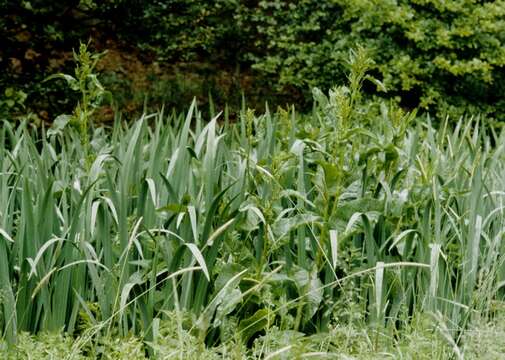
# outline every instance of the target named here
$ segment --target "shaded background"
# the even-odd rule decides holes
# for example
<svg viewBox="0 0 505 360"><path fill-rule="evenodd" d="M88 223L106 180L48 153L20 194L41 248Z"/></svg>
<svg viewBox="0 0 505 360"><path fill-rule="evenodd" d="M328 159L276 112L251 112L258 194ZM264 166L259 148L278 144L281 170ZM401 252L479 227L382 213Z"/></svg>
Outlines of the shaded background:
<svg viewBox="0 0 505 360"><path fill-rule="evenodd" d="M505 70L505 1L466 1L406 0L392 1L342 0L322 1L312 0L290 1L226 0L209 1L195 0L141 1L135 0L75 1L52 1L48 0L18 1L0 0L0 69L0 115L11 119L28 114L35 120L50 122L58 114L71 111L77 99L62 80L42 82L50 74L73 71L72 49L77 49L79 42L91 40L90 47L96 51L109 50L98 66L102 82L113 95L115 105L127 116L135 116L145 108L155 109L163 104L180 110L187 107L194 95L204 108L211 97L220 109L227 103L232 109L240 108L243 93L249 107L262 109L266 101L273 106L295 103L299 109L310 110L312 86L317 86L325 90L345 80L347 55L350 49L358 45L366 47L376 64L373 73L389 89L386 94L370 83L365 89L366 94L396 99L406 110L417 107L441 116L449 114L455 118L469 112L482 112L497 120L504 119ZM108 104L98 114L99 120L108 121L112 116L112 108Z"/></svg>

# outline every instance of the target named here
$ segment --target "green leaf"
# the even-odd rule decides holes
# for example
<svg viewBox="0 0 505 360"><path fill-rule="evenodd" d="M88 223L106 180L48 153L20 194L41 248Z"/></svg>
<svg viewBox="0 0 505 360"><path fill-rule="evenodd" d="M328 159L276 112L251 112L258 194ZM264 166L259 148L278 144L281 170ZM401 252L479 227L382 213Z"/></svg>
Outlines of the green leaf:
<svg viewBox="0 0 505 360"><path fill-rule="evenodd" d="M47 132L47 136L61 135L63 130L72 119L71 115L62 114L64 115L59 115L54 121L51 127Z"/></svg>
<svg viewBox="0 0 505 360"><path fill-rule="evenodd" d="M14 241L11 237L4 229L0 228L0 235L6 240L10 242L14 243Z"/></svg>
<svg viewBox="0 0 505 360"><path fill-rule="evenodd" d="M301 299L302 302L306 304L305 308L304 317L306 321L310 320L316 313L323 298L323 286L318 276L316 266L310 272L304 269L300 269L295 272L294 277L295 282L298 288Z"/></svg>
<svg viewBox="0 0 505 360"><path fill-rule="evenodd" d="M273 316L272 312L267 309L259 309L251 316L247 318L241 320L239 324L239 331L243 340L245 344L256 334L261 331L269 328L273 321Z"/></svg>
<svg viewBox="0 0 505 360"><path fill-rule="evenodd" d="M205 260L202 254L196 245L192 243L186 243L183 245L186 245L190 250L198 263L202 269L203 272L208 281L210 281L210 277Z"/></svg>

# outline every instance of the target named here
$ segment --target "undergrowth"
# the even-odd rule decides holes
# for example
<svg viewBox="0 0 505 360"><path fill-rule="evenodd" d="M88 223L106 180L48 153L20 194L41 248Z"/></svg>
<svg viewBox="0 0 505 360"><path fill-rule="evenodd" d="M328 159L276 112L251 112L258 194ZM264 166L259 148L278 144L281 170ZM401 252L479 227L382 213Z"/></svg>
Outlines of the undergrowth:
<svg viewBox="0 0 505 360"><path fill-rule="evenodd" d="M143 356L170 358L282 358L325 357L340 353L363 358L381 356L421 358L460 358L479 349L476 336L468 336L468 329L480 329L502 312L504 291L504 230L505 158L503 137L477 119L461 119L454 128L444 121L436 131L428 119L423 121L389 103L365 101L359 94L364 81L376 81L366 74L371 62L361 49L351 53L349 83L325 94L315 88L313 113L301 115L292 108L257 115L244 108L237 123L230 122L226 113L204 120L194 101L186 115L161 112L145 116L129 126L117 120L112 128L83 126L35 130L25 122L16 127L5 121L0 130L0 283L1 295L0 326L6 345L45 357L66 347L68 356L112 358ZM30 334L64 333L69 335L26 336Z"/></svg>

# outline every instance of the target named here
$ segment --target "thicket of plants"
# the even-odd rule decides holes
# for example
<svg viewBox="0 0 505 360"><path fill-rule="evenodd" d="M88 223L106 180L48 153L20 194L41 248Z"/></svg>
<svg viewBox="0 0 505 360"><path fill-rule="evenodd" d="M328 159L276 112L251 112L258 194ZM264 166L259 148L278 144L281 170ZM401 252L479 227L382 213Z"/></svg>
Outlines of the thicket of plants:
<svg viewBox="0 0 505 360"><path fill-rule="evenodd" d="M504 119L499 109L504 106L505 60L505 4L503 0L486 1L464 0L401 0L397 1L345 0L320 1L314 0L293 1L221 0L209 2L200 0L142 1L135 0L81 1L18 1L2 0L0 10L5 15L0 20L0 26L5 29L5 43L0 50L0 66L11 69L0 80L7 90L0 105L3 110L15 110L28 98L27 102L44 102L49 95L53 108L70 106L56 90L33 86L33 75L58 64L49 52L76 47L78 40L90 35L101 40L113 38L142 50L150 61L156 60L162 63L203 63L209 66L204 73L223 66L233 74L253 73L256 81L243 89L247 93L260 93L264 96L280 93L289 94L288 100L295 100L300 106L311 101L310 90L314 85L326 90L344 80L346 72L344 61L348 49L360 44L372 52L375 63L373 72L389 91L386 95L379 86L369 86L364 90L370 94L399 98L404 108L419 107L442 114L449 111L454 117L470 109L470 113L484 112L497 119Z"/></svg>
<svg viewBox="0 0 505 360"><path fill-rule="evenodd" d="M94 98L100 96L100 85L91 70L93 63L82 46L76 78L64 77L83 96L73 114L60 117L50 129L33 129L27 121L18 126L4 120L0 129L0 305L0 326L5 343L38 347L22 333L64 332L77 338L67 356L95 357L124 350L116 341L133 335L138 339L125 342L131 354L178 358L190 351L194 358L207 355L205 348L215 348L213 354L224 358L318 356L387 351L403 355L410 338L422 340L421 356L446 358L476 351L466 331L475 323L486 322L503 313L505 289L504 196L505 138L478 118L443 123L436 132L429 119L414 121L416 114L403 112L393 101L370 101L361 96L364 84L373 80L366 72L374 67L362 49L351 53L347 85L313 93L315 104L312 113L303 115L290 108L260 114L244 107L237 122L231 122L226 111L204 120L194 101L186 115L160 111L127 125L117 118L111 130L90 121ZM50 344L69 341L52 336L41 338ZM360 341L352 342L351 331L358 331ZM504 350L497 342L490 349Z"/></svg>

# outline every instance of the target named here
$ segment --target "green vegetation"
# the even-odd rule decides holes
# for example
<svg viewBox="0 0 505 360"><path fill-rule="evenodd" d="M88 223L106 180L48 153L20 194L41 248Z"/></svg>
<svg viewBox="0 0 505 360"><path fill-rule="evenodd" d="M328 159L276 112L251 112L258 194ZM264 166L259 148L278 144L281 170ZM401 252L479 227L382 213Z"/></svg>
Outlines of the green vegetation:
<svg viewBox="0 0 505 360"><path fill-rule="evenodd" d="M205 119L194 101L185 115L162 110L128 125L117 118L112 127L96 126L86 117L86 125L56 122L50 130L31 127L27 120L17 126L5 120L0 130L0 320L2 357L59 357L63 352L69 358L255 358L354 357L366 359L377 356L438 359L503 355L505 278L504 208L505 134L499 134L482 119L462 119L453 126L446 119L437 131L428 119L404 112L392 101L371 101L362 96L362 87L378 82L367 73L374 65L360 47L349 56L348 85L332 88L327 94L315 87L313 112L299 115L293 107L259 115L244 106L236 122L210 108L211 119ZM88 109L95 96L84 98L89 91L98 91L91 67L69 80L82 79L80 109ZM85 47L78 58L88 59Z"/></svg>
<svg viewBox="0 0 505 360"><path fill-rule="evenodd" d="M78 127L83 148L85 159L89 159L90 144L89 143L89 124L93 119L92 117L97 107L101 105L107 93L103 87L94 71L97 63L103 54L91 54L88 50L87 45L80 43L79 53L73 53L76 64L74 76L62 73L51 76L45 80L50 80L56 78L60 78L64 79L72 90L80 93L81 97L80 101L76 105L72 115L60 115L54 121L53 128L47 133L50 135L63 130L68 123Z"/></svg>
<svg viewBox="0 0 505 360"><path fill-rule="evenodd" d="M266 100L274 104L297 103L299 107L310 108L312 87L317 86L325 91L345 81L347 50L358 45L367 48L375 61L372 71L390 92L386 93L372 84L364 89L367 94L396 99L405 110L420 107L443 119L447 113L456 121L461 114L485 113L489 119L504 120L503 114L505 82L505 2L501 0L486 1L464 0L333 0L329 1L309 0L294 1L264 0L188 0L152 1L122 0L57 2L48 0L23 1L3 0L0 4L0 12L9 16L0 17L0 26L6 30L5 43L0 50L0 66L10 71L0 74L0 87L12 88L7 96L10 100L0 101L0 116L6 102L27 96L25 103L39 116L41 108L52 114L71 111L73 100L65 95L65 86L60 83L39 85L41 78L56 72L70 72L71 49L81 41L93 38L96 49L114 48L121 56L112 57L103 64L108 86L115 89L115 97L124 110L131 107L142 109L145 94L151 105L166 104L180 107L182 98L197 96L202 102L210 94L222 106L227 103L240 108L241 89L259 110ZM17 113L20 108L12 106L8 109Z"/></svg>
<svg viewBox="0 0 505 360"><path fill-rule="evenodd" d="M261 335L255 343L252 351L247 351L245 347L231 341L214 348L203 348L196 338L184 331L182 338L174 326L165 326L163 334L158 338L156 348L162 359L253 359L293 359L355 359L364 360L381 358L390 359L404 358L409 359L441 359L456 358L450 345L439 333L443 329L432 326L427 318L424 322L420 321L413 327L404 328L400 340L381 333L380 350L376 351L372 340L366 330L343 326L335 327L325 334L304 337L302 333L281 331L272 328L266 335ZM84 349L72 348L72 339L58 334L50 335L44 334L34 338L22 333L16 350L8 353L0 347L0 357L7 360L24 358L41 359L95 359L100 356L106 359L124 360L129 359L146 359L142 343L137 339L131 337L113 340L102 338L97 349L86 354ZM505 349L503 343L505 332L502 318L493 323L488 325L483 324L465 333L463 339L465 359L502 359Z"/></svg>
<svg viewBox="0 0 505 360"><path fill-rule="evenodd" d="M419 107L425 110L436 110L442 119L447 112L455 117L470 108L470 113L485 112L503 120L503 116L496 109L503 106L505 43L505 1L448 0L403 0L395 1L343 0L325 1L305 0L296 2L282 1L261 1L247 13L245 24L259 32L254 37L255 43L262 51L251 54L254 61L253 67L275 79L281 87L292 86L306 91L313 86L329 88L334 85L336 80L342 82L345 76L345 70L342 66L348 49L360 44L369 50L376 64L373 69L389 91L386 96L398 96L403 106L409 108ZM368 91L384 96L379 86L375 92L372 86Z"/></svg>

